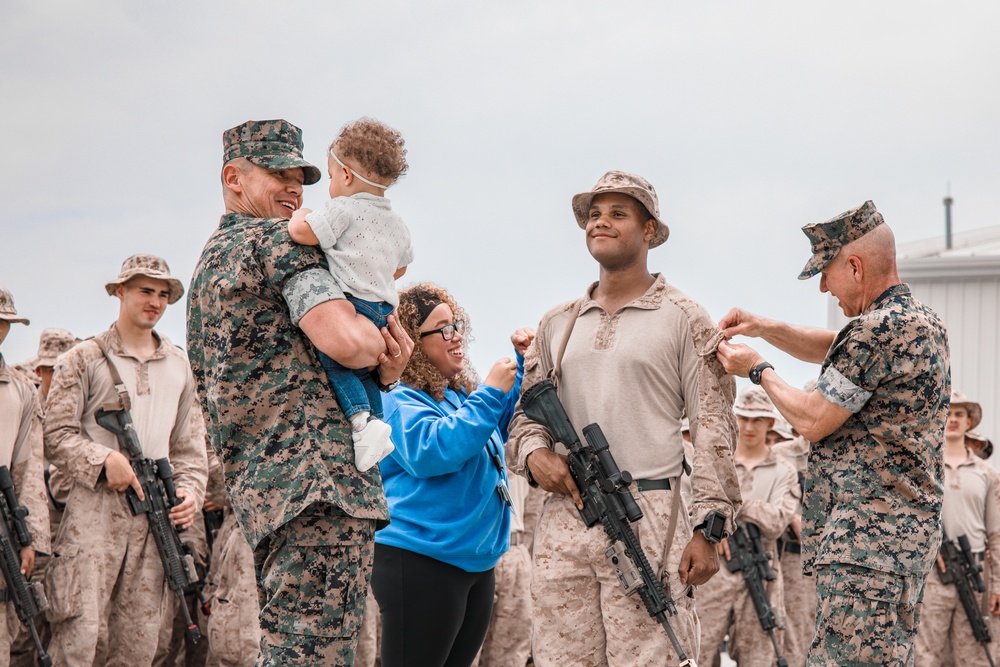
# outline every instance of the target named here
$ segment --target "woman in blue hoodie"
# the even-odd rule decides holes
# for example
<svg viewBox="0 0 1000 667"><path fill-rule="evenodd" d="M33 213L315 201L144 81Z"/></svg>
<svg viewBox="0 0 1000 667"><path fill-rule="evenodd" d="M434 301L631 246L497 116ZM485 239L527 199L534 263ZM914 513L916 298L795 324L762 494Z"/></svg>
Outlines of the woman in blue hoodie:
<svg viewBox="0 0 1000 667"><path fill-rule="evenodd" d="M401 291L397 317L416 345L399 386L384 397L385 421L390 424L395 451L379 463L390 512L390 525L376 533L375 561L371 585L382 614L381 663L386 667L406 665L466 667L473 661L488 628L494 595L494 566L509 546L510 506L504 457L507 428L518 399L523 368L523 354L535 335L531 329L520 329L511 336L517 358L498 360L482 383L465 358L471 331L465 314L446 291L428 282Z"/></svg>

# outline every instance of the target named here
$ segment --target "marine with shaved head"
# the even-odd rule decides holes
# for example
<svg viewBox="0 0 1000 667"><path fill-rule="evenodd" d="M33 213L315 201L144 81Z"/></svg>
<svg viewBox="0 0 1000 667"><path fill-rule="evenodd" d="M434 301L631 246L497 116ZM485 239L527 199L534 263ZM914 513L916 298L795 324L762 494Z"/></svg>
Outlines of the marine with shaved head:
<svg viewBox="0 0 1000 667"><path fill-rule="evenodd" d="M731 310L718 324L727 339L740 335L759 337L801 360L822 364L817 387L808 394L787 384L759 353L742 344L720 343L717 356L728 371L762 385L780 412L812 445L805 479L802 539L804 570L815 577L818 601L817 625L806 665L911 665L923 584L941 541L940 519L943 492L942 443L950 396L950 356L945 328L932 310L918 302L897 275L894 236L871 201L867 202L824 223L806 225L803 230L811 242L813 255L798 278L802 279L821 273L820 290L832 294L846 316L853 318L839 333L776 321L738 309Z"/></svg>

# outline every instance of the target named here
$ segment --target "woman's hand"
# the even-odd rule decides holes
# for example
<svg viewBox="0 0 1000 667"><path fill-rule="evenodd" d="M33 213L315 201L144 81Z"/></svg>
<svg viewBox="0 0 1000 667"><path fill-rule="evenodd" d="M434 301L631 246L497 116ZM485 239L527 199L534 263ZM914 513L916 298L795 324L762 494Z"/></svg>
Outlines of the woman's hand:
<svg viewBox="0 0 1000 667"><path fill-rule="evenodd" d="M535 330L530 328L520 328L511 335L511 341L517 353L523 356L535 337Z"/></svg>
<svg viewBox="0 0 1000 667"><path fill-rule="evenodd" d="M496 362L492 368L485 381L486 385L499 389L505 393L509 392L513 387L515 382L517 370L517 362L508 358L504 358Z"/></svg>
<svg viewBox="0 0 1000 667"><path fill-rule="evenodd" d="M379 381L384 385L388 385L397 380L403 373L414 348L414 343L399 323L395 315L389 315L387 319L387 327L382 327L381 332L386 344L386 352L381 354L378 359L379 363L377 369Z"/></svg>

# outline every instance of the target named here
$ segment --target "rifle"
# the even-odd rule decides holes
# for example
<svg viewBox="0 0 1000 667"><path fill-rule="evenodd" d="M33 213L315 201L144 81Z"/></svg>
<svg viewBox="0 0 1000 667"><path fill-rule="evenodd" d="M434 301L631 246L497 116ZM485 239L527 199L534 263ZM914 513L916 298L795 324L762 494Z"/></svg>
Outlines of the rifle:
<svg viewBox="0 0 1000 667"><path fill-rule="evenodd" d="M745 527L738 525L728 539L730 557L727 561L727 569L731 572L742 572L745 584L762 628L769 636L776 654L778 667L787 667L787 660L782 656L775 637L774 630L777 625L775 615L764 586L764 581L772 581L776 578L769 562L772 556L763 549L759 528L754 523L745 523Z"/></svg>
<svg viewBox="0 0 1000 667"><path fill-rule="evenodd" d="M588 529L600 520L611 542L606 554L626 594L638 593L650 615L663 626L680 661L679 667L696 667L695 661L687 657L668 621L667 615L676 615L677 611L673 600L666 592L660 579L653 571L630 524L642 518L643 514L628 489L632 479L628 471L620 471L609 449L609 444L598 424L592 423L582 430L589 447L581 442L550 380L546 379L535 384L524 393L520 402L525 415L546 427L554 439L567 447L569 470L579 490L585 507L579 512Z"/></svg>
<svg viewBox="0 0 1000 667"><path fill-rule="evenodd" d="M986 590L980 574L982 566L975 562L968 538L963 534L957 538L958 546L945 535L940 552L945 568L944 572L938 571L942 583L955 585L966 616L971 626L975 640L983 647L990 667L995 667L987 645L991 640L988 625L983 615L975 593L982 593Z"/></svg>
<svg viewBox="0 0 1000 667"><path fill-rule="evenodd" d="M29 629L39 657L39 664L43 667L51 667L52 660L43 646L34 624L34 619L48 608L48 602L40 582L29 582L21 571L20 549L31 546L32 540L24 519L28 514L28 509L20 505L16 495L11 474L7 466L0 466L0 511L2 515L0 522L0 564L6 584L6 591L15 608L19 620Z"/></svg>
<svg viewBox="0 0 1000 667"><path fill-rule="evenodd" d="M129 411L115 404L106 404L96 412L96 423L116 435L121 451L127 455L146 499L141 501L132 486L126 490L126 498L133 516L146 514L163 567L169 589L179 596L189 641L196 642L202 637L198 627L192 619L185 600L185 589L199 581L193 557L187 552L169 515L169 510L182 502L176 495L171 466L166 457L155 461L144 456Z"/></svg>

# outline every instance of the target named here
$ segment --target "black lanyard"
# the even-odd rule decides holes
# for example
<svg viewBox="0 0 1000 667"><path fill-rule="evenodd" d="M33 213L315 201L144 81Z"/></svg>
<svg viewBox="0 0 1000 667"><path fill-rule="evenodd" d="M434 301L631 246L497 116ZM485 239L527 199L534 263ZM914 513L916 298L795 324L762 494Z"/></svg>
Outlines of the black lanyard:
<svg viewBox="0 0 1000 667"><path fill-rule="evenodd" d="M496 427L494 428L487 443L487 451L497 471L499 480L496 489L503 503L513 510L513 502L507 487L505 471L501 454L501 444L496 443L499 438ZM458 406L445 395L444 400L455 409L459 410L464 401ZM469 398L464 394L460 394L454 392L465 399Z"/></svg>

